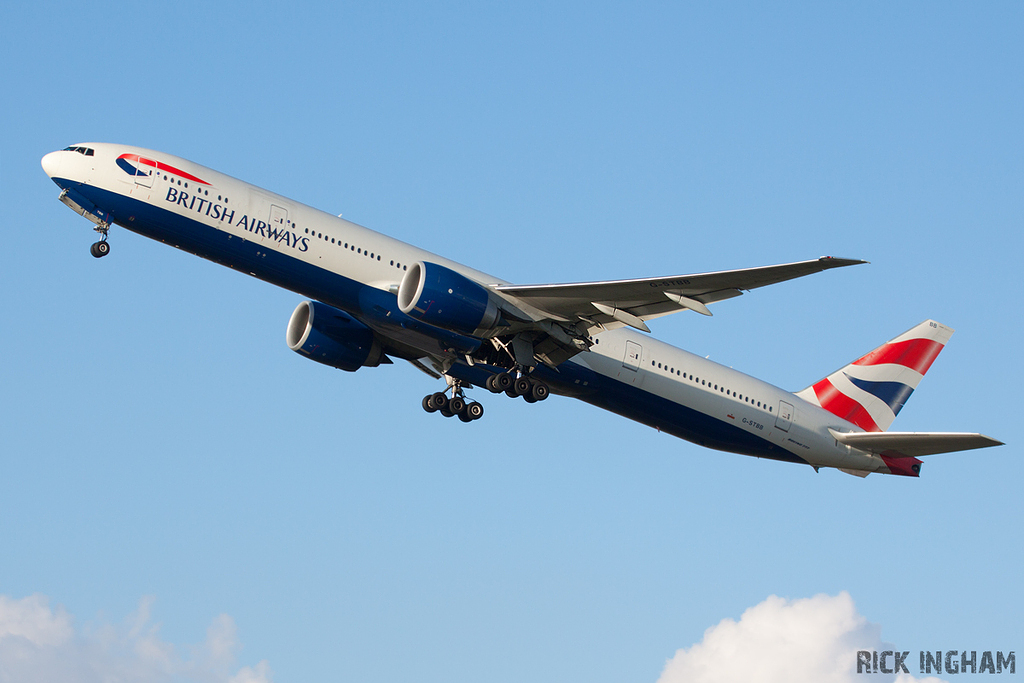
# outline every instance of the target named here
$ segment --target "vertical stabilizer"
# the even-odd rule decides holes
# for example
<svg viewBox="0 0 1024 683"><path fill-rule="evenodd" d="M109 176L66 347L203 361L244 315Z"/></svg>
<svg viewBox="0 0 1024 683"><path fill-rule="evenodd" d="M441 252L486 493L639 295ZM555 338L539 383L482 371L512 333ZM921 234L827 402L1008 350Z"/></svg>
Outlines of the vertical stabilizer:
<svg viewBox="0 0 1024 683"><path fill-rule="evenodd" d="M932 320L927 320L811 386L797 392L797 396L830 412L870 432L886 431L892 423L952 334L954 330Z"/></svg>

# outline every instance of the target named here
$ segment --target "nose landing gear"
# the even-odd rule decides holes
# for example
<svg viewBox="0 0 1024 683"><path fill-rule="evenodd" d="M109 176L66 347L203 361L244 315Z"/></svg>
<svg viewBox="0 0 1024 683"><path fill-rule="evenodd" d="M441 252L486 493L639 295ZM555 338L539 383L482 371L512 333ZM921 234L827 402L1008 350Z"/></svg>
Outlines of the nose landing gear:
<svg viewBox="0 0 1024 683"><path fill-rule="evenodd" d="M90 252L94 258L100 258L110 253L110 246L107 240L109 229L109 224L105 222L100 222L94 230L102 235L100 241L93 243L90 248Z"/></svg>
<svg viewBox="0 0 1024 683"><path fill-rule="evenodd" d="M90 252L95 258L100 258L110 253L110 244L104 239L91 245Z"/></svg>
<svg viewBox="0 0 1024 683"><path fill-rule="evenodd" d="M107 239L112 217L109 213L100 209L77 193L66 188L59 194L59 200L70 208L96 225L94 230L101 235L100 240L89 247L93 257L100 258L107 255L111 249Z"/></svg>

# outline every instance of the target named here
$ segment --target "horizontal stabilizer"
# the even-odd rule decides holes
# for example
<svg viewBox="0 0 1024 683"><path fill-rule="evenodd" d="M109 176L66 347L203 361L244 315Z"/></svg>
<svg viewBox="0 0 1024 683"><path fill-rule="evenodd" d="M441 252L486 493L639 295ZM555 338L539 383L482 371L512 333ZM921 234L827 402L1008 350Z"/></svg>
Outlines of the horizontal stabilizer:
<svg viewBox="0 0 1024 683"><path fill-rule="evenodd" d="M845 433L829 429L836 441L858 449L891 458L911 458L935 454L968 450L1003 445L1003 443L981 434L975 433L907 432L861 432Z"/></svg>

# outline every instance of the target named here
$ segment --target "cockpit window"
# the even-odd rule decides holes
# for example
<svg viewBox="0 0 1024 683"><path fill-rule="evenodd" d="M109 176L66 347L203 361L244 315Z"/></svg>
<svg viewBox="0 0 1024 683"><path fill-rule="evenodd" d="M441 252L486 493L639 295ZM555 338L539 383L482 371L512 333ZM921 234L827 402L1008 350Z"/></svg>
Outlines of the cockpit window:
<svg viewBox="0 0 1024 683"><path fill-rule="evenodd" d="M93 149L81 146L70 146L61 151L70 151L77 152L86 156L92 156L95 154Z"/></svg>

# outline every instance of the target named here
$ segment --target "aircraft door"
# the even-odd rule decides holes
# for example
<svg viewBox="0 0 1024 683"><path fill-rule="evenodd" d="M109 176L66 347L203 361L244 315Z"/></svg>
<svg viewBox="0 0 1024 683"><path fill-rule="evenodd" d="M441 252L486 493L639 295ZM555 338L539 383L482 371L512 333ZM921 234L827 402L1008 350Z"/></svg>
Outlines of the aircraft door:
<svg viewBox="0 0 1024 683"><path fill-rule="evenodd" d="M626 340L625 353L623 361L623 366L628 369L635 371L639 370L642 354L642 347L637 343Z"/></svg>
<svg viewBox="0 0 1024 683"><path fill-rule="evenodd" d="M156 164L151 160L145 159L140 156L135 165L136 168L135 183L140 186L148 188L152 188L153 179Z"/></svg>
<svg viewBox="0 0 1024 683"><path fill-rule="evenodd" d="M792 423L793 415L793 406L785 401L780 401L776 425L781 431L788 432Z"/></svg>
<svg viewBox="0 0 1024 683"><path fill-rule="evenodd" d="M264 243L278 243L285 244L282 240L285 232L289 231L291 225L288 219L288 209L274 203L274 198L259 192L251 191L250 196L249 225L246 229L249 234L243 237L248 240Z"/></svg>
<svg viewBox="0 0 1024 683"><path fill-rule="evenodd" d="M639 372L643 351L642 347L639 343L627 340L625 343L625 350L622 365L622 369L617 372L617 376L619 380L635 387L639 387L643 384L646 373Z"/></svg>
<svg viewBox="0 0 1024 683"><path fill-rule="evenodd" d="M270 229L280 235L284 233L288 228L288 211L282 207L272 204L270 215Z"/></svg>

